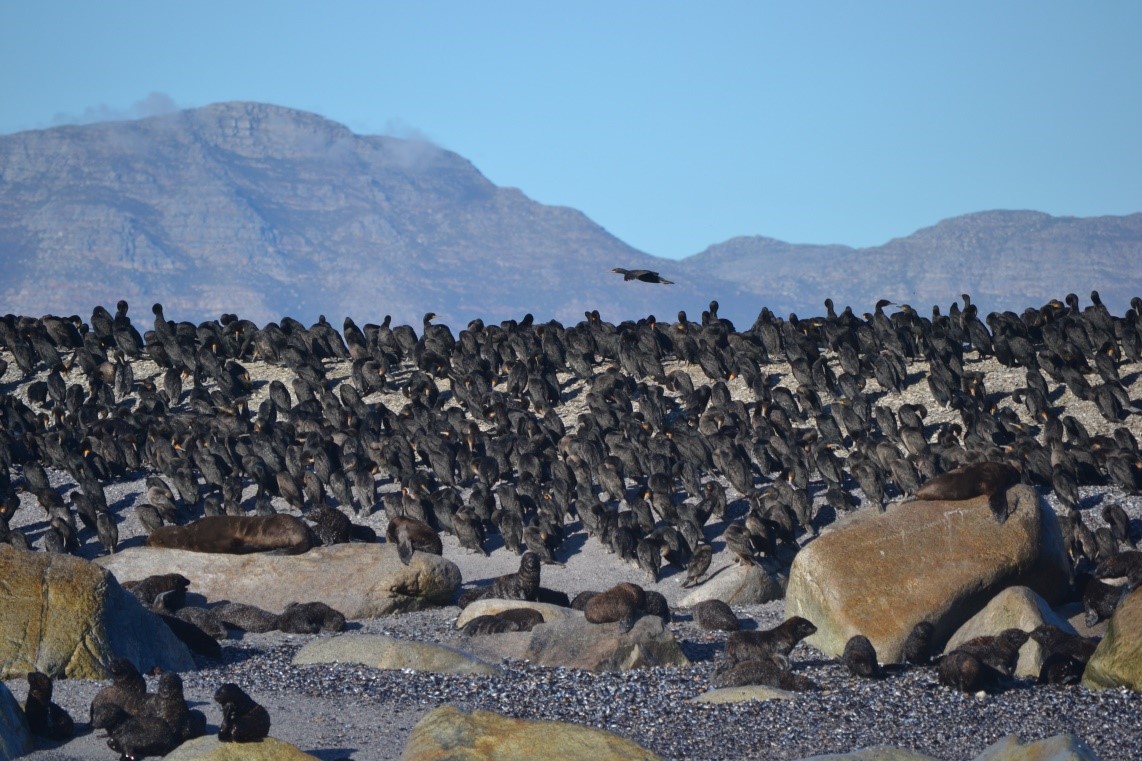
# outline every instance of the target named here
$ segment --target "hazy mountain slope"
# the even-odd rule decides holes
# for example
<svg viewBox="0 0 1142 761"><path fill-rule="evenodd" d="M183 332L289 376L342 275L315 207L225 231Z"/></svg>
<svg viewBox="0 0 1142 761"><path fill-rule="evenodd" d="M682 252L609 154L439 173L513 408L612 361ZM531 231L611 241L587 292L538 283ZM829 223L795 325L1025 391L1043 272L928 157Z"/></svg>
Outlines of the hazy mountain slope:
<svg viewBox="0 0 1142 761"><path fill-rule="evenodd" d="M682 308L695 320L713 298L721 303L721 314L747 326L764 305L779 313L820 314L825 296L864 312L881 296L927 311L934 302L945 307L966 290L986 308L1020 308L1074 291L1085 299L1094 287L1118 313L1142 288L1142 214L1088 219L1056 218L1033 212L986 212L958 217L873 248L797 245L760 237L731 239L678 263L632 249L574 209L539 205L516 189L496 187L462 157L423 142L354 134L345 127L312 114L264 104L225 103L144 120L58 128L0 136L0 312L89 314L92 305L126 298L142 318L153 301L162 301L172 318L198 320L234 311L261 323L288 314L309 322L323 312L338 326L345 315L372 322L390 313L397 321L418 324L424 312L433 310L453 326L477 317L497 321L533 312L537 319L579 320L589 308L614 321L654 314L669 320ZM615 266L655 269L678 284L668 287L626 282L609 270Z"/></svg>
<svg viewBox="0 0 1142 761"><path fill-rule="evenodd" d="M584 308L598 308L612 319L618 314L672 313L683 304L702 305L709 297L687 284L667 289L623 282L610 268L657 266L654 259L625 245L575 210L539 205L514 189L497 188L461 157L428 144L383 137L363 137L316 115L261 104L227 103L146 120L52 129L0 137L0 295L5 311L70 313L125 297L139 310L161 300L173 316L196 319L234 310L261 322L288 314L309 320L323 312L338 323L346 313L370 321L391 312L398 321L413 322L430 309L455 322L477 316L496 320L534 311L539 318L581 319Z"/></svg>
<svg viewBox="0 0 1142 761"><path fill-rule="evenodd" d="M821 312L823 299L831 296L839 308L850 303L857 312L869 311L878 297L909 304L925 312L935 303L945 307L966 291L984 309L1020 309L1075 292L1086 302L1091 290L1095 288L1115 312L1122 313L1132 296L1142 295L1142 213L1121 217L1067 218L1026 211L988 211L956 217L877 247L856 249L840 246L794 245L759 237L731 239L683 261L689 272L705 272L775 293L771 307L780 313L789 310L812 314Z"/></svg>

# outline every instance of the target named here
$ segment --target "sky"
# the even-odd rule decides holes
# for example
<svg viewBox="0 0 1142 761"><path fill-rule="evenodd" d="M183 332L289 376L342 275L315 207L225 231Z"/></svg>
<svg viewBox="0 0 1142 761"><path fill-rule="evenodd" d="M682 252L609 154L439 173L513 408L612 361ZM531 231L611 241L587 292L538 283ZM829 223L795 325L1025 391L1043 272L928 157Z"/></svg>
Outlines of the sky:
<svg viewBox="0 0 1142 761"><path fill-rule="evenodd" d="M541 203L574 207L636 249L676 259L739 235L762 235L797 243L877 245L956 215L990 209L1032 209L1070 217L1142 212L1142 2L1015 1L713 2L503 2L498 0L401 2L211 2L0 0L0 134L67 124L139 117L230 100L258 101L312 111L363 133L427 139L466 158L496 185L515 187Z"/></svg>

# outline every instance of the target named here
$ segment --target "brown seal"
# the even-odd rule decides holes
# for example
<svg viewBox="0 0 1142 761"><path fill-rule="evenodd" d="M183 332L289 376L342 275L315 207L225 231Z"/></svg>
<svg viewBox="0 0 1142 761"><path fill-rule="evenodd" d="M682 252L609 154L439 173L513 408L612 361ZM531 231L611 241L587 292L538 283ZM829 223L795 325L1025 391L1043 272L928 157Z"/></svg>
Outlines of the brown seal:
<svg viewBox="0 0 1142 761"><path fill-rule="evenodd" d="M257 703L237 685L233 683L225 683L218 688L213 699L221 705L223 717L217 739L223 742L257 742L266 738L271 724L269 715L265 708Z"/></svg>
<svg viewBox="0 0 1142 761"><path fill-rule="evenodd" d="M268 551L281 551L285 554L302 554L316 544L314 532L299 518L283 514L264 516L208 516L183 526L163 526L152 532L146 542L146 546L212 553L241 554Z"/></svg>
<svg viewBox="0 0 1142 761"><path fill-rule="evenodd" d="M727 640L725 654L731 664L749 660L763 659L771 654L787 656L801 640L817 631L817 627L805 618L798 616L793 616L772 629L761 631L738 631L731 633Z"/></svg>
<svg viewBox="0 0 1142 761"><path fill-rule="evenodd" d="M636 584L623 582L589 599L584 610L586 620L592 624L620 622L620 628L624 631L629 631L637 617L645 611L647 602L646 592Z"/></svg>
<svg viewBox="0 0 1142 761"><path fill-rule="evenodd" d="M924 483L915 493L914 498L918 500L945 500L956 501L970 499L981 496L988 496L989 506L998 523L1005 523L1011 509L1006 497L1007 490L1020 482L1020 473L1016 468L1006 463L988 461L962 466L948 471Z"/></svg>

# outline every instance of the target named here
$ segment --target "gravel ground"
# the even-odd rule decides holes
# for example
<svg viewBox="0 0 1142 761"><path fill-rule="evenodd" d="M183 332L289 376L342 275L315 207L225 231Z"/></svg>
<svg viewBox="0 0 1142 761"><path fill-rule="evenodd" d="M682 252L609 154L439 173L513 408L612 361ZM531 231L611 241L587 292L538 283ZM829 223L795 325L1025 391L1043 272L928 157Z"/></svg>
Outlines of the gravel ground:
<svg viewBox="0 0 1142 761"><path fill-rule="evenodd" d="M795 758L877 745L906 748L947 760L970 759L999 738L1015 733L1025 742L1073 731L1105 759L1137 759L1142 745L1142 695L1125 690L1089 691L1080 687L1034 687L1027 682L997 695L971 696L938 686L932 670L916 669L875 681L853 678L836 661L803 644L792 654L797 667L821 686L819 691L797 695L793 700L720 705L690 704L688 700L706 690L726 635L699 631L685 611L677 611L672 627L694 664L684 668L647 669L620 674L599 674L506 662L502 677L473 677L382 671L358 666L291 666L292 655L312 637L274 633L225 641L223 663L201 660L197 672L183 674L189 701L206 713L211 728L216 728L221 714L209 697L220 682L237 681L270 710L274 735L324 759L396 759L412 727L428 711L447 702L464 709L487 709L515 716L569 721L609 729L671 759ZM646 575L620 562L571 525L562 567L544 567L543 585L573 594L627 580L646 585ZM350 623L350 630L432 641L452 639L455 608ZM443 554L459 565L466 584L516 570L519 558L499 547L486 558L465 552L448 535ZM141 545L143 533L132 507L145 499L142 479L112 484L106 494L120 522L121 547ZM79 736L63 746L42 742L28 758L41 761L113 758L104 741L81 723ZM1101 504L1118 501L1132 517L1135 536L1142 533L1142 498L1105 487L1083 487L1081 508L1090 527L1102 526ZM957 416L930 403L921 362L910 366L910 386L901 394L885 395L877 403L929 402L929 426ZM90 700L103 683L61 679L56 685L56 701L85 723ZM1017 408L1005 394L1022 383L1021 373L977 361L967 369L986 372L988 390L1003 404ZM1090 404L1070 397L1065 390L1053 402L1081 420L1094 435L1111 431ZM37 546L44 529L43 512L27 494L13 522ZM736 609L747 625L767 628L783 619L782 602ZM668 565L655 587L673 604L682 596L680 570ZM576 383L567 385L562 413L571 421L583 406ZM287 371L260 363L248 363L262 394L270 377ZM1125 366L1121 369L1132 399L1139 399L1141 368ZM21 393L22 384L13 367L0 381L0 393ZM82 554L94 558L102 550L94 537L84 530ZM380 511L362 520L382 531L386 519ZM21 701L27 690L22 679L6 683ZM140 361L134 370L138 380L158 372ZM785 366L773 366L785 385L794 385ZM729 563L729 554L719 551L711 568ZM52 475L55 486L70 488L71 483L58 473ZM1126 425L1142 439L1137 414ZM397 409L404 402L397 394L385 403ZM749 390L730 384L735 396L745 396ZM723 527L711 523L706 532L715 537ZM1061 511L1054 494L1045 494L1049 504ZM879 394L873 380L866 392Z"/></svg>

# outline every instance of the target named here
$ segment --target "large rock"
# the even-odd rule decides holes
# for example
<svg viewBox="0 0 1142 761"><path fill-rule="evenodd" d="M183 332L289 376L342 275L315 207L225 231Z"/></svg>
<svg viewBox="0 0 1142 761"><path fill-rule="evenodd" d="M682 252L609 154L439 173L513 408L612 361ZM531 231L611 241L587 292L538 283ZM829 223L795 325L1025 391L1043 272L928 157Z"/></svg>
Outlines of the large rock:
<svg viewBox="0 0 1142 761"><path fill-rule="evenodd" d="M796 699L798 693L764 685L747 685L743 686L713 689L691 698L689 702L698 703L718 704L737 703L753 700L763 701L778 700L791 700Z"/></svg>
<svg viewBox="0 0 1142 761"><path fill-rule="evenodd" d="M819 628L808 641L825 653L838 657L849 638L860 633L870 638L882 662L898 661L904 640L918 621L927 620L935 625L934 642L942 643L1001 589L1015 585L1026 585L1050 602L1057 602L1070 586L1070 572L1056 516L1030 487L1019 485L1006 495L1013 509L1005 523L997 523L984 497L960 501L917 501L895 504L882 514L861 510L799 551L793 563L786 595L786 614L804 616Z"/></svg>
<svg viewBox="0 0 1142 761"><path fill-rule="evenodd" d="M360 635L352 634L314 640L306 645L294 656L293 664L298 665L333 663L357 663L379 669L407 669L440 673L469 674L499 674L499 669L463 651L442 645L410 640L402 640L380 635Z"/></svg>
<svg viewBox="0 0 1142 761"><path fill-rule="evenodd" d="M470 761L650 761L659 757L631 741L605 731L562 722L516 719L486 711L462 712L449 704L427 713L412 730L401 757L405 761L441 761L445 759L464 759Z"/></svg>
<svg viewBox="0 0 1142 761"><path fill-rule="evenodd" d="M220 742L215 735L206 735L186 742L164 757L165 761L310 761L319 758L303 752L294 745L270 737L255 743Z"/></svg>
<svg viewBox="0 0 1142 761"><path fill-rule="evenodd" d="M960 627L946 644L945 651L950 651L974 637L995 635L1008 628L1017 628L1029 633L1041 624L1051 624L1070 634L1076 633L1066 619L1055 613L1043 598L1027 587L1009 587L998 594L977 614ZM1028 640L1020 650L1015 676L1036 678L1040 672L1045 655L1043 647L1035 640Z"/></svg>
<svg viewBox="0 0 1142 761"><path fill-rule="evenodd" d="M637 620L629 632L622 632L618 624L592 624L576 611L576 615L569 616L554 623L537 625L530 634L525 657L535 665L555 667L578 668L593 671L609 671L669 665L685 665L689 663L679 644L657 616L646 615Z"/></svg>
<svg viewBox="0 0 1142 761"><path fill-rule="evenodd" d="M972 761L1098 761L1099 757L1082 739L1072 734L1061 734L1023 745L1016 736L1006 736L987 748Z"/></svg>
<svg viewBox="0 0 1142 761"><path fill-rule="evenodd" d="M551 623L576 613L571 608L545 603L495 598L489 598L476 601L470 604L461 611L455 623L457 629L462 628L473 619L483 616L496 615L504 611L522 608L533 610L542 615L545 623Z"/></svg>
<svg viewBox="0 0 1142 761"><path fill-rule="evenodd" d="M85 679L107 679L107 665L116 657L129 658L143 673L160 666L163 670L186 671L196 667L192 655L157 616L146 609L103 568L74 556L20 550L0 543L0 655L0 678L9 678L37 670L52 676Z"/></svg>
<svg viewBox="0 0 1142 761"><path fill-rule="evenodd" d="M747 565L743 566L731 566L717 573L704 583L693 590L679 601L679 607L688 608L706 600L717 599L732 605L743 605L762 604L781 598L783 593L781 585L766 569L759 565Z"/></svg>
<svg viewBox="0 0 1142 761"><path fill-rule="evenodd" d="M1082 684L1090 688L1103 688L1124 686L1137 692L1142 692L1142 589L1136 589L1122 601L1109 622L1106 634L1089 661L1083 675Z"/></svg>
<svg viewBox="0 0 1142 761"><path fill-rule="evenodd" d="M191 590L213 601L224 599L253 605L279 613L291 602L322 601L352 620L412 611L451 603L462 581L458 566L440 556L417 552L408 566L401 564L395 545L374 543L350 543L315 548L301 555L278 555L259 553L245 555L213 554L168 549L133 548L97 560L121 580L141 579L153 574L176 572L191 580Z"/></svg>
<svg viewBox="0 0 1142 761"><path fill-rule="evenodd" d="M689 662L678 643L657 616L642 616L628 632L622 632L618 623L590 624L579 610L564 609L567 613L556 620L537 625L531 632L513 632L457 638L451 642L465 651L491 662L503 659L528 660L534 665L583 669L593 671L612 671L666 665L684 665Z"/></svg>
<svg viewBox="0 0 1142 761"><path fill-rule="evenodd" d="M4 683L0 681L0 761L7 761L23 755L31 750L32 738L22 710L16 698Z"/></svg>

